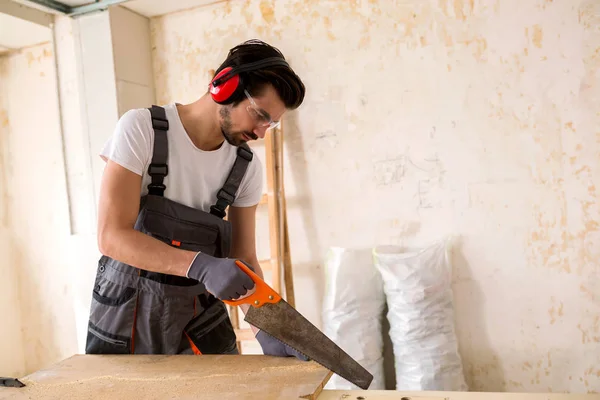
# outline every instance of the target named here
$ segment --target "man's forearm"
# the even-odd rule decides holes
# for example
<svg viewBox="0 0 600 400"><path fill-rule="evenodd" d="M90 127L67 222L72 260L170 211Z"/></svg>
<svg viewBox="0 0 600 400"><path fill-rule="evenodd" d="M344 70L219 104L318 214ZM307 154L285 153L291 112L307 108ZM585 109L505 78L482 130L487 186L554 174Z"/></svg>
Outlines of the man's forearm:
<svg viewBox="0 0 600 400"><path fill-rule="evenodd" d="M157 239L138 231L131 229L124 229L103 234L105 239L100 241L100 251L104 254L114 259L138 268L150 271L181 276L185 276L189 267L195 256L196 252L178 249L168 245Z"/></svg>
<svg viewBox="0 0 600 400"><path fill-rule="evenodd" d="M181 276L186 276L187 271L196 253L171 247L157 239L135 230L129 229L110 233L104 237L111 238L102 241L101 249L102 253L114 259L138 268L144 269L150 271ZM247 260L242 258L242 261L246 262L254 268L256 274L262 279L264 279L264 275L257 259ZM250 306L246 304L239 306L245 315ZM255 335L259 329L250 325Z"/></svg>

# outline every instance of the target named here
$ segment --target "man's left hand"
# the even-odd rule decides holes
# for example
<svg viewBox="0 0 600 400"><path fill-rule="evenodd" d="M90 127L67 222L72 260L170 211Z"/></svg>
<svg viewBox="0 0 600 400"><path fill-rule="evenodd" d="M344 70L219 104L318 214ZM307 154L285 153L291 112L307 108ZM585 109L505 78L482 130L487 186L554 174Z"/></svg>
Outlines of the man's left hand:
<svg viewBox="0 0 600 400"><path fill-rule="evenodd" d="M303 361L309 361L309 358L287 345L278 340L272 336L261 330L260 329L256 335L256 338L261 346L264 354L269 355L281 357L295 357Z"/></svg>

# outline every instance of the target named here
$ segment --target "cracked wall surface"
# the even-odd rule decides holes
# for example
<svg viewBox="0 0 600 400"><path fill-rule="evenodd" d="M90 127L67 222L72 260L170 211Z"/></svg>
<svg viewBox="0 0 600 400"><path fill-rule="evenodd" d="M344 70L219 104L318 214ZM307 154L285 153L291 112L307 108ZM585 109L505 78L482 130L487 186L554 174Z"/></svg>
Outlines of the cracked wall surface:
<svg viewBox="0 0 600 400"><path fill-rule="evenodd" d="M221 2L152 19L153 63L157 103L193 101L206 91L210 71L218 66L228 49L248 38L259 37L279 47L306 83L308 96L301 108L284 119L285 180L298 309L319 327L325 253L329 246L361 247L388 244L423 246L448 233L457 238L453 255L456 326L470 390L600 392L600 282L597 190L600 146L600 3L591 0L421 1L231 1ZM76 347L74 312L84 316L89 294L83 272L95 268L89 255L95 248L95 237L70 237L59 122L56 105L52 47L43 45L0 59L0 218L1 252L9 268L0 292L4 299L19 298L18 325L7 334L11 359L4 358L15 373L34 370L71 353ZM268 225L266 208L260 210L258 223L260 258L268 257Z"/></svg>
<svg viewBox="0 0 600 400"><path fill-rule="evenodd" d="M0 286L0 299L6 310L5 323L0 330L0 371L2 376L21 376L53 363L77 350L73 316L71 254L78 252L69 246L69 219L62 146L53 47L50 42L14 51L0 58L0 243L2 282Z"/></svg>
<svg viewBox="0 0 600 400"><path fill-rule="evenodd" d="M319 326L323 286L322 265L328 246L360 247L387 244L423 246L448 233L458 238L453 254L456 324L468 382L472 390L600 392L600 290L598 193L600 137L600 3L591 0L421 1L222 1L221 2L152 19L153 62L158 103L194 101L206 91L210 72L220 64L229 48L249 38L260 38L280 48L305 82L308 96L301 108L284 119L285 178L295 279L299 310ZM267 210L259 212L259 244L263 257L268 255Z"/></svg>
<svg viewBox="0 0 600 400"><path fill-rule="evenodd" d="M20 336L21 328L21 322L19 305L19 296L18 265L14 265L14 245L13 226L10 209L10 192L8 187L11 171L9 146L10 134L9 103L9 93L5 88L9 78L8 74L11 66L11 58L5 55L0 57L0 255L1 253L0 272L3 277L0 281L0 303L11 306L6 306L3 314L6 322L0 332L2 337L0 341L0 370L3 374L24 372L23 343Z"/></svg>

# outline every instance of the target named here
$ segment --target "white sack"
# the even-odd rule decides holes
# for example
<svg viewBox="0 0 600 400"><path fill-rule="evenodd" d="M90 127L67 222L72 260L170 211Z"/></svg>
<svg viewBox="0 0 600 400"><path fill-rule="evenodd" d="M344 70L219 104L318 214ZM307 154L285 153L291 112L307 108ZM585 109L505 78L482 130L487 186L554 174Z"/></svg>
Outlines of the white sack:
<svg viewBox="0 0 600 400"><path fill-rule="evenodd" d="M396 389L406 391L436 390L445 391L466 391L467 387L464 377L462 364L455 335L453 297L451 285L451 265L449 259L449 249L450 239L448 238L416 251L408 252L398 246L380 246L373 250L374 262L382 277L388 305L388 318L390 325L390 335L394 352L396 376Z"/></svg>
<svg viewBox="0 0 600 400"><path fill-rule="evenodd" d="M332 340L374 376L369 390L385 389L383 365L383 342L381 328L381 324L385 302L381 278L374 266L371 249L358 250L335 247L328 250L325 265L325 275L326 279L322 318L323 322L323 332ZM359 388L334 373L325 387L327 389L351 390Z"/></svg>

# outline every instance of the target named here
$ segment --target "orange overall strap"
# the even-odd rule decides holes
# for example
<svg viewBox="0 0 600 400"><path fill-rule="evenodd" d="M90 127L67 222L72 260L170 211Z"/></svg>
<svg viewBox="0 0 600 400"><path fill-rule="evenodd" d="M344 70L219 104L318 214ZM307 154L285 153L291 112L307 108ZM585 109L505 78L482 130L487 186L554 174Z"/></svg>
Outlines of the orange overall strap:
<svg viewBox="0 0 600 400"><path fill-rule="evenodd" d="M184 331L184 333L188 340L191 348L195 355L203 355L191 339L187 333L187 332Z"/></svg>

